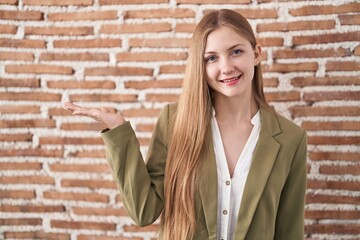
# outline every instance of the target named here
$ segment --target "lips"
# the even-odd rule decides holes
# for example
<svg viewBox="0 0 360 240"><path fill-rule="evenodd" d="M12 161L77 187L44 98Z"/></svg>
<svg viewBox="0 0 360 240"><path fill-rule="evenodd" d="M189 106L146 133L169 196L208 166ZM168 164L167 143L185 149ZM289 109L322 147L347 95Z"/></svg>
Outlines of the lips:
<svg viewBox="0 0 360 240"><path fill-rule="evenodd" d="M240 76L224 79L218 81L224 83L229 83L239 80L242 75L243 74L239 75Z"/></svg>

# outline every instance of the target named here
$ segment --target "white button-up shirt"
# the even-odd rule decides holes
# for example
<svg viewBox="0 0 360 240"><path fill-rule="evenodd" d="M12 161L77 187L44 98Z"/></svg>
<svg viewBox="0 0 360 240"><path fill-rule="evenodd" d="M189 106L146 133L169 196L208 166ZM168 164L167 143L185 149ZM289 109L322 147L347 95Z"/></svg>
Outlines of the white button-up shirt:
<svg viewBox="0 0 360 240"><path fill-rule="evenodd" d="M238 159L232 179L230 175L221 136L217 121L215 117L215 110L213 113L211 124L215 155L217 168L218 184L218 196L217 219L217 240L233 240L235 228L237 222L238 214L247 177L252 161L253 153L259 137L260 127L261 124L259 111L255 114L251 120L253 128L247 141Z"/></svg>

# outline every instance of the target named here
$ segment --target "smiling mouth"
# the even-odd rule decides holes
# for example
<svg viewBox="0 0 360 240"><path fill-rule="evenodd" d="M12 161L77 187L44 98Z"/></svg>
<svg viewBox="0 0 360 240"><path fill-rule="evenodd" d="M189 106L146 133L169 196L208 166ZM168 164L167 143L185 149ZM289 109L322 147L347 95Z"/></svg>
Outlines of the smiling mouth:
<svg viewBox="0 0 360 240"><path fill-rule="evenodd" d="M226 79L220 80L218 81L224 83L229 83L235 81L237 81L242 75L243 74L240 75L236 77Z"/></svg>

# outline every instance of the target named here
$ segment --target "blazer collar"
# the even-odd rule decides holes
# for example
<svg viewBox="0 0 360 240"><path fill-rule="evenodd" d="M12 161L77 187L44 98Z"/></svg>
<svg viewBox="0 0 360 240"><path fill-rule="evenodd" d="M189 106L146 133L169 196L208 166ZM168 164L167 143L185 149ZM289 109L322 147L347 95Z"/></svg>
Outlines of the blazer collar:
<svg viewBox="0 0 360 240"><path fill-rule="evenodd" d="M256 209L258 203L263 191L280 147L274 136L281 132L280 126L274 113L260 107L261 125L258 142L253 155L253 160L249 172L245 186L242 200L238 215L238 222L236 226L234 239L245 239L245 237ZM202 162L202 166L200 167L199 190L208 232L210 239L216 239L217 219L217 171L211 130L211 126L209 126L200 158Z"/></svg>

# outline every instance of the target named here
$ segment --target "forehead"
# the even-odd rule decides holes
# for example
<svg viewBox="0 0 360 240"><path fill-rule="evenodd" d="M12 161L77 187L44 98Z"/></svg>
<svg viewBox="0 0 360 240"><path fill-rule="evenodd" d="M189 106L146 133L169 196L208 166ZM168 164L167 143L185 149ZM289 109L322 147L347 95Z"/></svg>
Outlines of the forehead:
<svg viewBox="0 0 360 240"><path fill-rule="evenodd" d="M207 37L205 51L217 52L224 49L226 50L231 47L238 44L244 45L246 47L251 47L251 45L249 41L233 29L229 27L225 26L222 26L217 29L211 32Z"/></svg>

